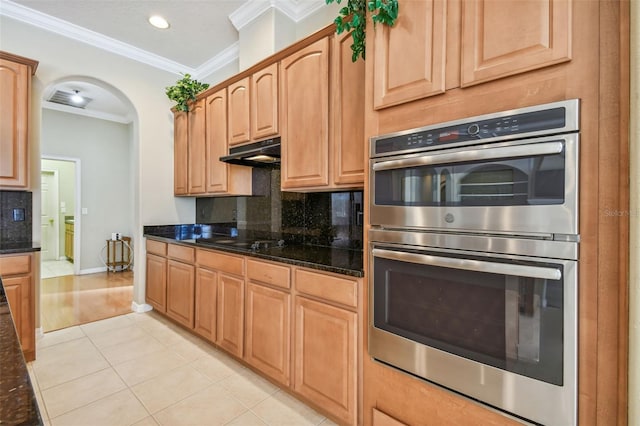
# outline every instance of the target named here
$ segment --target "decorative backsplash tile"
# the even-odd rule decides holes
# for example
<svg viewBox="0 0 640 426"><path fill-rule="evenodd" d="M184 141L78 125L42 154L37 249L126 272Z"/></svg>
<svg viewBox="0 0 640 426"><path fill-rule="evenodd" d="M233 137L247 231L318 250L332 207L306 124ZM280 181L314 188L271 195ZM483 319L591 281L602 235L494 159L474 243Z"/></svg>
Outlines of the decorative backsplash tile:
<svg viewBox="0 0 640 426"><path fill-rule="evenodd" d="M363 201L362 191L356 191L317 193L280 192L280 169L271 170L270 188L264 191L268 196L254 197L199 198L196 202L196 223L219 224L232 224L240 230L280 234L304 244L357 249L362 249L363 219L362 221Z"/></svg>
<svg viewBox="0 0 640 426"><path fill-rule="evenodd" d="M15 242L26 242L32 240L32 193L25 191L0 191L0 242L4 243Z"/></svg>

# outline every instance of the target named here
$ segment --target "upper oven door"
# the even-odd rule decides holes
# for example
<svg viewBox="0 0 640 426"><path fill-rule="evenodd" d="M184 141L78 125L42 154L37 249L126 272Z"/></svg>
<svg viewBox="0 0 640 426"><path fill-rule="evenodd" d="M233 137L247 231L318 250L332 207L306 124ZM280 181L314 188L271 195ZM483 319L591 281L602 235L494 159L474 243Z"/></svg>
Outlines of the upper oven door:
<svg viewBox="0 0 640 426"><path fill-rule="evenodd" d="M396 156L370 160L371 225L393 228L445 229L453 231L488 232L528 235L533 234L578 234L577 200L578 188L578 133L556 136Z"/></svg>

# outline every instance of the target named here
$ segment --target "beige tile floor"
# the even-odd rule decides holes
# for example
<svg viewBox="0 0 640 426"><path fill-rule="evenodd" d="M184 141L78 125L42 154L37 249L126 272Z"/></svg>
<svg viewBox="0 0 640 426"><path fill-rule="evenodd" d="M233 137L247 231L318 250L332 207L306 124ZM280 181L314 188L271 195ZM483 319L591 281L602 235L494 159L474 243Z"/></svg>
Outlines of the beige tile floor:
<svg viewBox="0 0 640 426"><path fill-rule="evenodd" d="M334 425L334 423L242 365L227 355L188 333L156 313L133 313L47 333L37 343L37 360L29 364L29 370L45 425L112 426L126 425L209 426L217 425L272 426Z"/></svg>
<svg viewBox="0 0 640 426"><path fill-rule="evenodd" d="M74 271L72 263L66 260L54 260L52 261L42 261L40 271L41 279L70 275L74 275Z"/></svg>

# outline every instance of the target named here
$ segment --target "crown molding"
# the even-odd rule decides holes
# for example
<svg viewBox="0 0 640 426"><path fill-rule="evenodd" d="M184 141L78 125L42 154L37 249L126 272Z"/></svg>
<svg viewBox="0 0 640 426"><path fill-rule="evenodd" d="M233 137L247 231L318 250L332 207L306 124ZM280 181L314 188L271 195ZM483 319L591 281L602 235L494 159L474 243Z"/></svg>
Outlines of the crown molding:
<svg viewBox="0 0 640 426"><path fill-rule="evenodd" d="M90 110L73 107L43 100L41 104L42 108L64 112L79 115L125 124L130 124L133 120L131 117Z"/></svg>
<svg viewBox="0 0 640 426"><path fill-rule="evenodd" d="M229 15L229 18L234 26L238 31L247 25L267 11L274 8L284 14L296 23L310 15L325 5L325 0L249 0Z"/></svg>
<svg viewBox="0 0 640 426"><path fill-rule="evenodd" d="M239 42L235 42L217 55L199 66L193 73L193 78L198 79L208 76L239 58Z"/></svg>
<svg viewBox="0 0 640 426"><path fill-rule="evenodd" d="M179 63L101 34L49 15L31 9L8 0L0 0L0 14L5 16L37 27L90 45L151 66L166 71L177 74L186 73L195 73L194 69Z"/></svg>

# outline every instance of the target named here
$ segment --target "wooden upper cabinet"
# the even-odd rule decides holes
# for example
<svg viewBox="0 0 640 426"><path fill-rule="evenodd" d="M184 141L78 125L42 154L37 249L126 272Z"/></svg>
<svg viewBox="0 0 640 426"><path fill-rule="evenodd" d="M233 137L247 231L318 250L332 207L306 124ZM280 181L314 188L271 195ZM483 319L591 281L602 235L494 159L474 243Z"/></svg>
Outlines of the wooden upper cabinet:
<svg viewBox="0 0 640 426"><path fill-rule="evenodd" d="M278 63L275 63L253 74L250 98L251 111L250 115L251 121L251 139L256 140L278 134Z"/></svg>
<svg viewBox="0 0 640 426"><path fill-rule="evenodd" d="M207 160L206 181L206 191L214 193L223 193L227 190L228 184L228 173L227 164L219 161L220 156L227 155L228 144L227 137L227 93L226 89L222 89L206 98L206 156Z"/></svg>
<svg viewBox="0 0 640 426"><path fill-rule="evenodd" d="M447 2L437 0L401 1L399 17L392 28L382 25L378 25L375 32L373 51L374 71L374 108L379 109L442 93L445 88Z"/></svg>
<svg viewBox="0 0 640 426"><path fill-rule="evenodd" d="M462 33L461 78L463 87L528 71L570 60L571 54L572 1L536 0L506 2L501 0L463 0Z"/></svg>
<svg viewBox="0 0 640 426"><path fill-rule="evenodd" d="M220 161L219 158L228 154L227 125L227 90L224 88L206 97L205 141L206 193L224 195L251 195L252 185L251 169L246 167L231 165Z"/></svg>
<svg viewBox="0 0 640 426"><path fill-rule="evenodd" d="M333 169L333 181L336 187L344 186L357 187L362 187L364 183L365 154L364 127L365 71L364 61L360 60L354 63L351 58L352 54L351 46L352 38L350 33L334 36L332 46L332 118L332 136L331 141Z"/></svg>
<svg viewBox="0 0 640 426"><path fill-rule="evenodd" d="M189 194L200 194L206 192L206 181L205 174L206 170L205 135L205 122L206 116L205 112L206 99L201 99L190 105L188 116L188 189Z"/></svg>
<svg viewBox="0 0 640 426"><path fill-rule="evenodd" d="M228 119L229 145L236 145L245 143L251 141L250 126L250 78L247 77L239 81L228 86Z"/></svg>
<svg viewBox="0 0 640 426"><path fill-rule="evenodd" d="M281 185L283 190L292 189L303 189L307 187L328 186L329 180L328 153L329 133L329 38L324 38L282 59L280 71L280 109L282 146Z"/></svg>
<svg viewBox="0 0 640 426"><path fill-rule="evenodd" d="M189 118L187 112L176 111L174 114L174 195L184 195L188 194L188 138Z"/></svg>
<svg viewBox="0 0 640 426"><path fill-rule="evenodd" d="M0 52L0 189L29 189L29 121L31 77L38 63L34 61L2 52Z"/></svg>

